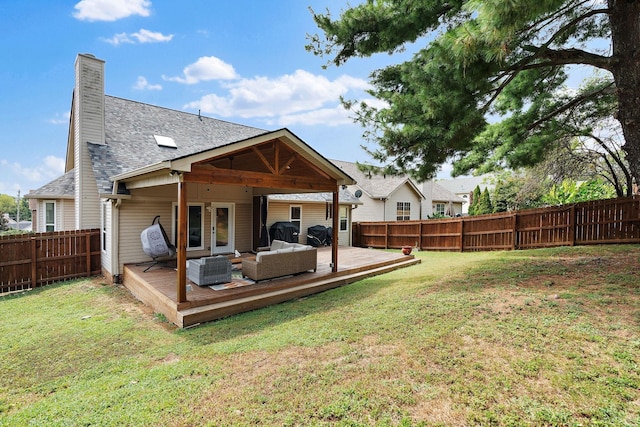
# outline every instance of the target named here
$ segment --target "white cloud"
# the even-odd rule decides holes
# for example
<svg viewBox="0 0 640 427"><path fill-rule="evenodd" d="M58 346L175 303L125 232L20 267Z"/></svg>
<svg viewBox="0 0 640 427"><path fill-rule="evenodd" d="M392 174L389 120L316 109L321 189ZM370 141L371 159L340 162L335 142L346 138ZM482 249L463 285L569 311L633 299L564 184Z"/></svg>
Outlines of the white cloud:
<svg viewBox="0 0 640 427"><path fill-rule="evenodd" d="M201 57L194 63L189 65L183 69L184 77L168 77L163 75L163 79L185 84L195 84L203 81L236 79L238 77L232 65L228 64L217 57L210 56L208 57Z"/></svg>
<svg viewBox="0 0 640 427"><path fill-rule="evenodd" d="M70 116L70 112L66 112L62 114L60 114L56 113L52 119L46 120L50 123L56 125L60 125L60 124L64 125L68 125L69 124Z"/></svg>
<svg viewBox="0 0 640 427"><path fill-rule="evenodd" d="M162 90L162 86L159 84L149 84L146 78L142 76L138 76L136 83L133 87L134 89L139 90Z"/></svg>
<svg viewBox="0 0 640 427"><path fill-rule="evenodd" d="M298 124L303 125L317 125L336 126L352 124L353 120L350 116L350 112L340 105L333 108L327 108L311 111L304 112L299 114L284 115L278 119L277 123L283 127L287 127Z"/></svg>
<svg viewBox="0 0 640 427"><path fill-rule="evenodd" d="M65 160L56 156L50 155L42 159L37 164L26 166L17 162L10 162L4 159L0 159L0 187L5 191L15 191L20 190L26 193L31 189L35 189L60 176L64 173Z"/></svg>
<svg viewBox="0 0 640 427"><path fill-rule="evenodd" d="M153 85L148 83L147 79L142 76L138 76L138 80L136 80L136 84L132 86L134 89L139 90L162 90L162 85Z"/></svg>
<svg viewBox="0 0 640 427"><path fill-rule="evenodd" d="M323 76L315 75L303 70L297 70L292 74L286 75L273 79L265 77L258 77L251 79L244 79L225 85L229 92L225 97L214 94L205 95L200 100L189 103L184 107L190 109L199 109L203 112L216 114L224 117L239 116L245 118L253 117L272 118L282 116L281 122L305 121L309 122L313 121L312 114L321 114L326 117L330 116L339 119L341 123L345 123L348 112L344 111L338 104L339 97L346 94L350 91L361 91L369 87L366 81L348 76L344 76L332 81Z"/></svg>
<svg viewBox="0 0 640 427"><path fill-rule="evenodd" d="M111 38L103 38L104 41L115 46L125 43L131 44L138 43L150 43L169 42L174 36L173 34L165 35L159 32L153 32L142 28L140 31L131 34L123 33L116 34Z"/></svg>
<svg viewBox="0 0 640 427"><path fill-rule="evenodd" d="M74 6L75 11L72 15L77 19L91 21L113 21L135 15L146 17L150 15L151 1L147 0L82 0Z"/></svg>

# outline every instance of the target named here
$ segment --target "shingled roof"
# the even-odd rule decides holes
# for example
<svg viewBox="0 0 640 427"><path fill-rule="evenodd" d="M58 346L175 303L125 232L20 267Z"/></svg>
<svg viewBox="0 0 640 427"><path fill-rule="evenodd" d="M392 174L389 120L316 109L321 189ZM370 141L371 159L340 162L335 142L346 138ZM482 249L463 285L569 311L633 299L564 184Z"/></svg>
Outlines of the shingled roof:
<svg viewBox="0 0 640 427"><path fill-rule="evenodd" d="M74 198L75 194L74 169L39 188L35 190L32 190L24 197L29 198Z"/></svg>
<svg viewBox="0 0 640 427"><path fill-rule="evenodd" d="M333 193L294 193L290 194L275 194L269 195L269 199L274 201L297 202L322 203L331 202L333 201ZM348 204L362 204L362 202L357 198L347 189L339 189L339 203Z"/></svg>
<svg viewBox="0 0 640 427"><path fill-rule="evenodd" d="M221 120L105 95L105 145L87 143L99 192L110 192L112 188L110 177L162 162L198 153L267 133L268 131ZM161 146L156 142L154 135L172 138L177 148Z"/></svg>
<svg viewBox="0 0 640 427"><path fill-rule="evenodd" d="M371 198L376 199L387 199L400 187L407 184L417 193L420 198L424 198L424 196L418 188L409 177L405 175L399 176L366 174L359 170L356 163L337 160L330 160L346 173L357 181L357 186Z"/></svg>

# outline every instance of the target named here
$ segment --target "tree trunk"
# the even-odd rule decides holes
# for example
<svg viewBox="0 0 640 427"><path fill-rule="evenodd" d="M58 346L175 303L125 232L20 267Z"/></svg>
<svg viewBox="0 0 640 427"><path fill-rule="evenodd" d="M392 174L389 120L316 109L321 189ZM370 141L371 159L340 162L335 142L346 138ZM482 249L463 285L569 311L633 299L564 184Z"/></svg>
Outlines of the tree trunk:
<svg viewBox="0 0 640 427"><path fill-rule="evenodd" d="M610 11L609 16L612 34L613 56L615 60L612 71L616 86L618 102L618 111L617 118L621 124L625 142L622 148L625 153L631 175L635 178L636 182L640 182L640 50L640 1L614 0L607 0Z"/></svg>

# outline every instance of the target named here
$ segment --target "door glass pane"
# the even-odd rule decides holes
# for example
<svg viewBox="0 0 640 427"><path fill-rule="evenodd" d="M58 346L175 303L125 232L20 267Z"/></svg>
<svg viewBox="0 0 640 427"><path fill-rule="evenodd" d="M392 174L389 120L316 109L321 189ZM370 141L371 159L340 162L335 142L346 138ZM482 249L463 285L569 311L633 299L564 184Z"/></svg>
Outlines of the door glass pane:
<svg viewBox="0 0 640 427"><path fill-rule="evenodd" d="M201 206L188 206L188 235L189 233L188 247L193 248L202 246L202 211Z"/></svg>
<svg viewBox="0 0 640 427"><path fill-rule="evenodd" d="M227 246L229 243L229 208L224 207L216 208L216 247Z"/></svg>

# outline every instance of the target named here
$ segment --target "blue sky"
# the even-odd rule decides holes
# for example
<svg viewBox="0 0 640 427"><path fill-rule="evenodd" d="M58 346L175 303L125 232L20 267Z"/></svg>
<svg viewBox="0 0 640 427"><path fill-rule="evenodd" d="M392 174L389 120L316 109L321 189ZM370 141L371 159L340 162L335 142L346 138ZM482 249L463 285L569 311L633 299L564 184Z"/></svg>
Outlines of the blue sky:
<svg viewBox="0 0 640 427"><path fill-rule="evenodd" d="M349 5L346 0L282 0L268 1L246 0L224 1L198 0L78 0L70 1L30 0L3 0L0 4L0 49L2 60L0 78L0 193L15 195L37 188L63 174L74 76L74 61L78 53L90 53L105 61L105 92L110 95L194 113L201 109L203 115L267 129L288 128L326 157L350 161L367 161L368 157L362 149L362 129L350 120L350 114L340 106L339 97L366 99L367 80L371 71L400 59L396 56L380 55L376 57L354 60L339 68L322 69L327 59L317 57L305 50L308 34L319 33L308 7L322 13L328 8L335 16Z"/></svg>

